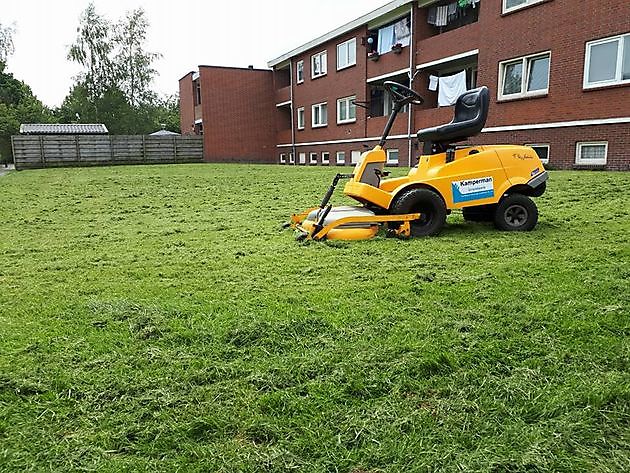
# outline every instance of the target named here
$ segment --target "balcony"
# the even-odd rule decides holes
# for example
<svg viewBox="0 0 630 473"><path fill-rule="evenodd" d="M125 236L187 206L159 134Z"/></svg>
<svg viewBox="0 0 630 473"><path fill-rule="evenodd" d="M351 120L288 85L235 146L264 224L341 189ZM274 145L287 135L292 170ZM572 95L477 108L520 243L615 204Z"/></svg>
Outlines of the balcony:
<svg viewBox="0 0 630 473"><path fill-rule="evenodd" d="M286 86L275 90L275 104L283 104L289 102L291 99L291 88L290 86Z"/></svg>

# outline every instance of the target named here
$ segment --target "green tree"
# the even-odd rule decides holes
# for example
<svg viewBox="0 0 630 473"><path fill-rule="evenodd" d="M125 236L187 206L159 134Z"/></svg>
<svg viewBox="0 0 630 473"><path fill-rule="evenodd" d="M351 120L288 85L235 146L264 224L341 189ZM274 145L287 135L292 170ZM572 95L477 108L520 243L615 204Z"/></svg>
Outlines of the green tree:
<svg viewBox="0 0 630 473"><path fill-rule="evenodd" d="M36 98L28 85L17 79L10 73L5 72L7 59L13 52L13 41L14 27L3 27L0 23L0 162L10 161L12 153L11 148L11 136L17 134L21 123L49 123L55 120L51 111Z"/></svg>
<svg viewBox="0 0 630 473"><path fill-rule="evenodd" d="M139 8L128 13L116 26L116 32L115 39L117 52L115 58L115 63L117 67L118 86L124 93L132 106L137 107L143 104L148 104L154 101L155 95L150 86L157 72L152 66L153 62L162 55L146 51L144 45L146 41L147 31L149 24L143 9Z"/></svg>
<svg viewBox="0 0 630 473"><path fill-rule="evenodd" d="M104 92L117 83L116 68L113 59L115 41L113 28L110 22L104 17L97 13L94 3L90 3L86 9L81 15L75 43L70 47L68 58L86 68L77 78L78 82L84 86L90 99L95 100L102 96Z"/></svg>

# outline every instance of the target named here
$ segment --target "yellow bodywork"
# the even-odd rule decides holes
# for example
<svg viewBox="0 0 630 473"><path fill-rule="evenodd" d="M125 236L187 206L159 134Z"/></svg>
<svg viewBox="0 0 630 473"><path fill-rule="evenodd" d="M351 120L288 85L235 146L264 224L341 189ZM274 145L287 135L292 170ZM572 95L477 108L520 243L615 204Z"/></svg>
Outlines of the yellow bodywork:
<svg viewBox="0 0 630 473"><path fill-rule="evenodd" d="M382 170L386 162L386 152L379 146L364 153L354 169L352 177L344 186L344 194L364 204L383 209L383 213L368 217L362 216L345 217L320 228L306 217L317 207L291 217L291 226L303 232L308 238L316 240L326 238L333 239L356 240L371 238L377 233L380 225L389 222L396 222L393 232L398 236L410 237L410 222L421 218L419 213L401 215L387 214L394 199L402 192L415 187L427 187L433 189L441 196L448 210L497 203L510 188L520 185L527 185L530 180L546 171L537 154L531 147L507 145L467 147L455 150L453 159L447 162L447 153L421 156L417 165L410 170L407 176L381 180ZM348 223L374 223L364 228L339 228Z"/></svg>
<svg viewBox="0 0 630 473"><path fill-rule="evenodd" d="M452 162L446 163L446 153L424 156L420 157L417 166L411 169L407 176L382 180L377 187L361 182L362 176L370 164L386 163L385 151L378 146L362 155L362 160L355 166L354 177L345 186L343 193L361 202L373 203L384 209L389 209L394 198L403 190L420 184L434 189L441 195L448 209L457 209L465 207L497 203L509 188L521 184L526 184L531 178L544 171L544 166L534 150L530 147L507 145L464 147L455 151L455 158ZM492 194L484 198L471 200L462 200L461 196L454 195L454 184L466 183L481 179L486 180L488 188L492 184Z"/></svg>

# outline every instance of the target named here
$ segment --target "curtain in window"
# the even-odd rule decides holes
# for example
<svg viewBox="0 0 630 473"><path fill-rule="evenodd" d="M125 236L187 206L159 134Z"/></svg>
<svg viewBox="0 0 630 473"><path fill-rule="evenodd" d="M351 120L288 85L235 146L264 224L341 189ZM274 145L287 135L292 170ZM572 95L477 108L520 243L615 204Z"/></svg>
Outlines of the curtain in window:
<svg viewBox="0 0 630 473"><path fill-rule="evenodd" d="M403 18L403 19L394 24L394 44L400 43L403 46L407 46L410 44L410 40L411 34L409 20L408 18Z"/></svg>
<svg viewBox="0 0 630 473"><path fill-rule="evenodd" d="M380 29L378 33L378 53L383 54L389 52L394 44L394 25L391 25Z"/></svg>

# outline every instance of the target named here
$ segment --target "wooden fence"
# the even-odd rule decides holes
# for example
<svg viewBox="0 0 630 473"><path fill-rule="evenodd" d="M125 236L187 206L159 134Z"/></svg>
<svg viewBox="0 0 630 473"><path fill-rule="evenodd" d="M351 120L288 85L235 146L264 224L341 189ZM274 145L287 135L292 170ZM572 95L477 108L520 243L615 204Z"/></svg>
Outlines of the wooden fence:
<svg viewBox="0 0 630 473"><path fill-rule="evenodd" d="M156 164L201 162L203 158L203 138L199 136L183 136L177 135L163 136L123 135L17 135L12 137L13 154L16 170L53 167L118 165L129 164Z"/></svg>

